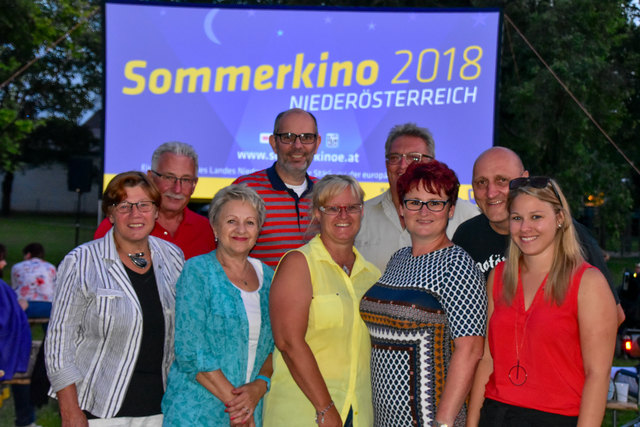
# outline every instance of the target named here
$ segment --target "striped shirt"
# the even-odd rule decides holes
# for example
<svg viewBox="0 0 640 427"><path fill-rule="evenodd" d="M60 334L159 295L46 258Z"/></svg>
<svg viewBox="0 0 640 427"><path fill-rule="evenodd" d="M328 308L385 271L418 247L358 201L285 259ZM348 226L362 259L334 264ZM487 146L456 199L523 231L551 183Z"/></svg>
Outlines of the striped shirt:
<svg viewBox="0 0 640 427"><path fill-rule="evenodd" d="M139 354L142 337L143 319L138 299L116 249L112 229L103 238L81 245L70 252L60 264L50 323L45 343L45 357L48 376L51 383L51 395L67 386L76 384L79 407L100 418L110 418L116 415L122 404ZM152 263L164 316L165 336L163 359L163 378L166 389L166 378L174 353L175 285L184 263L184 255L178 247L150 235L149 242Z"/></svg>
<svg viewBox="0 0 640 427"><path fill-rule="evenodd" d="M310 219L309 210L311 203L310 195L316 179L306 174L307 188L300 198L292 189L287 187L277 173L274 164L270 168L237 178L232 184L245 184L256 191L265 202L266 210L266 219L256 244L251 253L251 257L257 258L274 269L283 255L290 250L295 249L307 243L313 236L306 234Z"/></svg>

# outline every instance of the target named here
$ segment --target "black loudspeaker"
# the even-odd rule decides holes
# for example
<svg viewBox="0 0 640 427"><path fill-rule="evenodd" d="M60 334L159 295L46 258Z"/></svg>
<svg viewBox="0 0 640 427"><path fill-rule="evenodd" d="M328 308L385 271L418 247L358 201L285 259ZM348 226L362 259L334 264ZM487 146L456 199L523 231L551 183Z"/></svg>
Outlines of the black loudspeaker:
<svg viewBox="0 0 640 427"><path fill-rule="evenodd" d="M93 166L92 159L88 157L74 157L69 160L68 167L68 190L82 193L91 191L92 170Z"/></svg>

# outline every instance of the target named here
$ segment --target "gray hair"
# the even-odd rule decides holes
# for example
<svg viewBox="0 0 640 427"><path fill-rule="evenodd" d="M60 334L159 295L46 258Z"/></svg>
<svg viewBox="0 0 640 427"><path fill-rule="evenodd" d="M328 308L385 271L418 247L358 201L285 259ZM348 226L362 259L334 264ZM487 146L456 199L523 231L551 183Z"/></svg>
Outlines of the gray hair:
<svg viewBox="0 0 640 427"><path fill-rule="evenodd" d="M258 224L260 231L266 218L266 209L263 199L258 195L256 191L244 184L233 184L219 190L214 197L209 208L209 221L212 227L215 223L222 208L226 203L235 200L237 200L249 203L256 211L258 218Z"/></svg>
<svg viewBox="0 0 640 427"><path fill-rule="evenodd" d="M315 133L319 133L318 132L317 120L313 114L305 110L298 108L294 108L287 110L280 113L277 116L274 123L274 129L273 134L277 133L281 130L280 125L281 121L289 114L294 113L305 113L309 115L313 121L315 129Z"/></svg>
<svg viewBox="0 0 640 427"><path fill-rule="evenodd" d="M410 123L401 124L394 126L389 133L385 145L385 156L390 153L392 142L399 137L404 136L412 136L420 138L426 142L428 153L424 153L435 157L435 143L431 132L426 128L417 126L415 123L408 122Z"/></svg>
<svg viewBox="0 0 640 427"><path fill-rule="evenodd" d="M195 176L198 177L198 156L193 146L186 143L176 141L172 141L161 144L153 153L152 158L152 169L157 170L160 157L165 153L169 153L182 156L185 156L193 160L195 171Z"/></svg>

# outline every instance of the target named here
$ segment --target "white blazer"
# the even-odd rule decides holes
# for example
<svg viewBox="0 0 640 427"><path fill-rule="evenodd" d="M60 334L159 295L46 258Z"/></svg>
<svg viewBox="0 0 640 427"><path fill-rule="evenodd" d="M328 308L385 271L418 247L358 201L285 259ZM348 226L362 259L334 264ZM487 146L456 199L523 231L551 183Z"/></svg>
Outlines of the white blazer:
<svg viewBox="0 0 640 427"><path fill-rule="evenodd" d="M138 357L142 335L143 319L139 301L117 252L112 228L104 237L82 245L71 251L63 260L58 269L58 279L45 346L46 369L52 386L50 393L54 398L56 392L69 385L76 384L80 408L102 418L109 418L116 415L122 404ZM163 377L165 388L167 375L174 355L175 285L184 263L184 255L178 247L161 239L149 235L149 244L154 272L164 316L165 338L163 364Z"/></svg>

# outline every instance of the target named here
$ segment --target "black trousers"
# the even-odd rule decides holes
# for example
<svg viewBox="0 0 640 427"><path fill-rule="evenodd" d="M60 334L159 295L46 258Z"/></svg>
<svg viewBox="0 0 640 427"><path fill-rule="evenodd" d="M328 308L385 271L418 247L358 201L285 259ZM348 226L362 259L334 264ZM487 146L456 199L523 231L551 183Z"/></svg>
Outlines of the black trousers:
<svg viewBox="0 0 640 427"><path fill-rule="evenodd" d="M573 427L577 426L578 417L567 416L506 404L490 399L485 399L481 412L479 427Z"/></svg>
<svg viewBox="0 0 640 427"><path fill-rule="evenodd" d="M352 427L353 425L353 411L351 407L350 410L348 414L348 416L344 424L344 427Z"/></svg>

